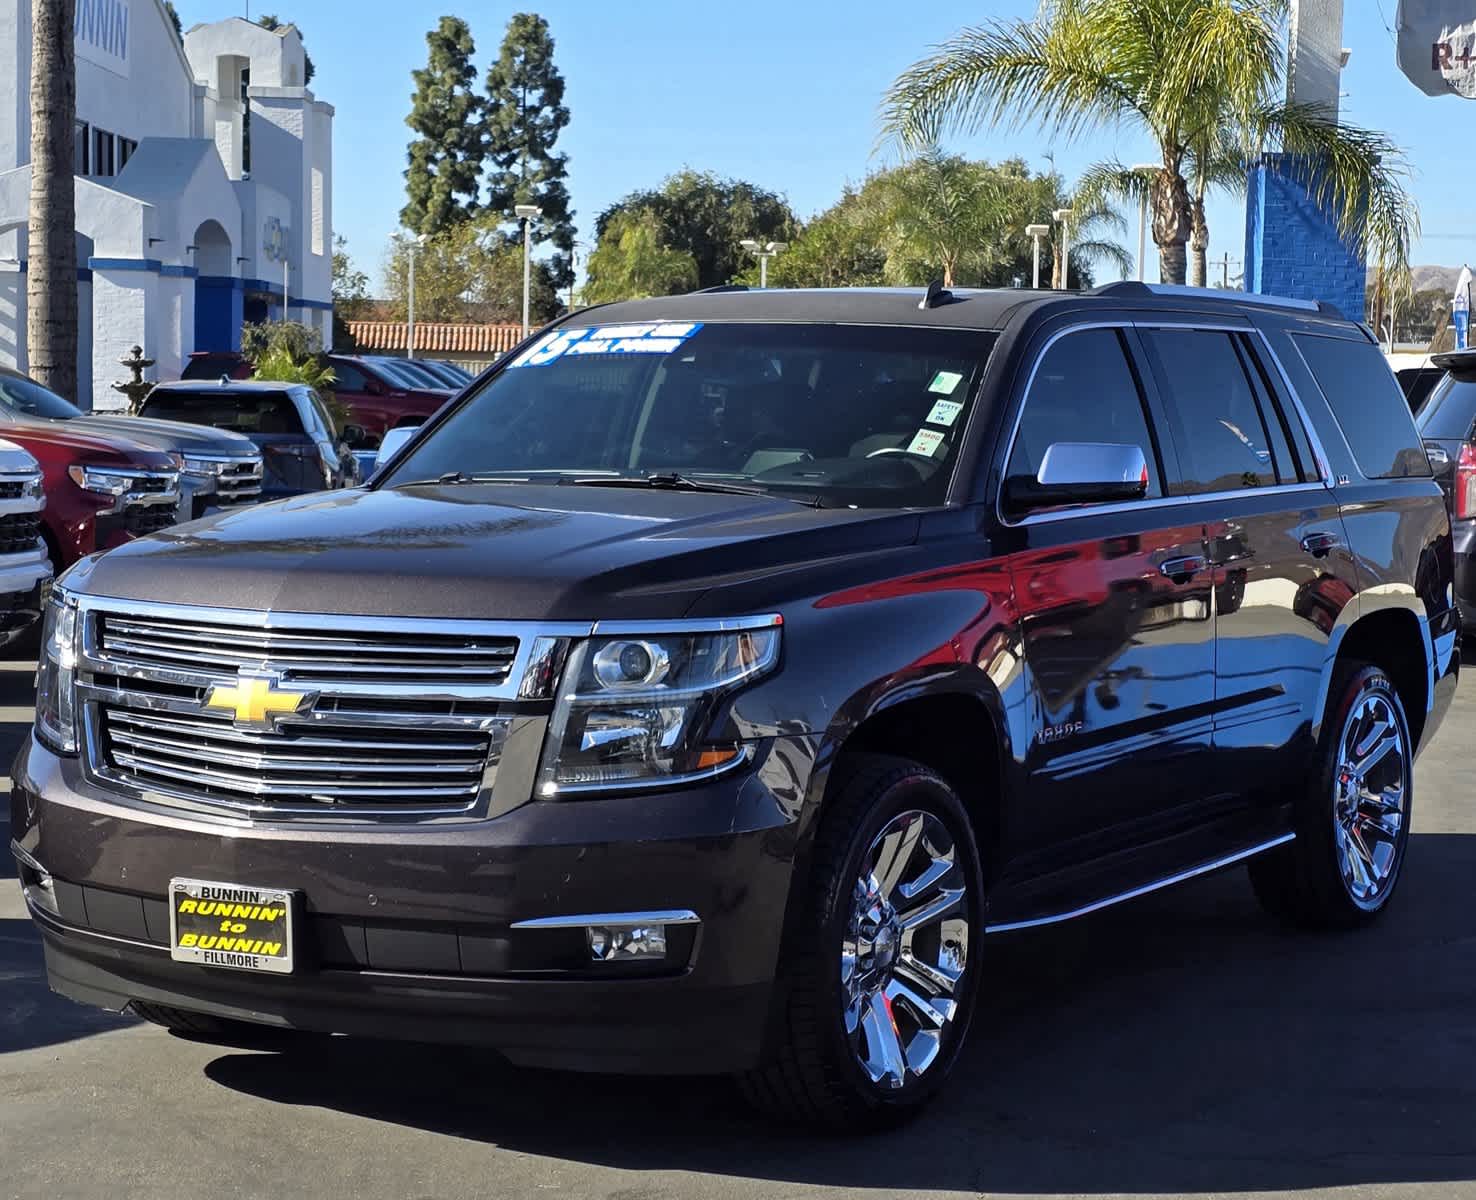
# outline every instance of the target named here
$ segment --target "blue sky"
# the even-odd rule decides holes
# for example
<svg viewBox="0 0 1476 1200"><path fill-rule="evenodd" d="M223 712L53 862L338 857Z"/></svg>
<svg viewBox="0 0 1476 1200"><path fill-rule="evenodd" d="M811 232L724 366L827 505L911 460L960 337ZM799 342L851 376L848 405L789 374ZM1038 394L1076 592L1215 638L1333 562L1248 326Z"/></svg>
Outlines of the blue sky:
<svg viewBox="0 0 1476 1200"><path fill-rule="evenodd" d="M903 6L881 0L753 0L734 5L651 0L617 6L590 0L544 0L530 6L550 22L572 119L559 144L570 157L570 185L581 239L590 240L597 212L633 189L652 186L683 165L744 178L784 194L803 218L830 205L845 185L885 162L874 155L879 98L890 80L931 46L970 22L1033 15L1036 0L931 0ZM377 282L384 248L401 206L412 70L425 61L424 34L444 11L460 15L474 31L480 70L494 57L513 6L469 0L445 4L381 0L251 0L250 16L272 11L299 24L317 68L312 90L336 107L334 221L357 263ZM1398 72L1392 31L1396 0L1347 0L1344 43L1353 52L1344 77L1344 118L1384 129L1409 152L1425 230L1415 264L1476 262L1469 152L1476 102L1423 96ZM1049 145L1033 130L990 130L952 144L951 149L993 159L1018 155L1044 170L1048 152L1069 181L1092 161L1112 155L1125 162L1152 160L1151 146L1128 131L1102 130L1081 141ZM1232 277L1243 254L1243 198L1222 194L1211 206L1211 258L1230 253ZM175 0L185 25L247 13L245 0ZM1136 249L1136 214L1128 214L1132 228L1125 242Z"/></svg>

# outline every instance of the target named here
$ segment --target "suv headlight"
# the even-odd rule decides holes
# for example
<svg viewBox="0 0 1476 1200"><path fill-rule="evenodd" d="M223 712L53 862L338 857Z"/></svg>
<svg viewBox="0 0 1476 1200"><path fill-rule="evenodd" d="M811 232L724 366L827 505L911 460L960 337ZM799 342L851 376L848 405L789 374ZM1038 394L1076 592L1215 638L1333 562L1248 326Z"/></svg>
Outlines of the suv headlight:
<svg viewBox="0 0 1476 1200"><path fill-rule="evenodd" d="M35 726L39 739L53 751L63 754L77 753L77 739L74 684L78 653L78 610L75 597L56 587L48 602L44 619L40 656L38 662L35 713Z"/></svg>
<svg viewBox="0 0 1476 1200"><path fill-rule="evenodd" d="M712 744L707 739L713 715L722 699L777 669L782 619L775 616L742 622L744 628L699 632L597 636L578 644L571 653L557 695L539 775L539 795L546 796L683 782L716 774L743 761L746 749L738 743Z"/></svg>
<svg viewBox="0 0 1476 1200"><path fill-rule="evenodd" d="M132 488L134 480L134 474L77 464L68 467L68 473L73 482L80 488L101 494L117 497L121 496Z"/></svg>

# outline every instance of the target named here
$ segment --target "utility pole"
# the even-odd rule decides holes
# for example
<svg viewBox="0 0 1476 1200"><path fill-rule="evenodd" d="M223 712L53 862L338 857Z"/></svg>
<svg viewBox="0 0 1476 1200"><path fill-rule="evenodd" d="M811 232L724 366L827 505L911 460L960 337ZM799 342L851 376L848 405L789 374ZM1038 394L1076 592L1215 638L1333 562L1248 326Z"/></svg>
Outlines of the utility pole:
<svg viewBox="0 0 1476 1200"><path fill-rule="evenodd" d="M532 205L515 205L514 214L523 222L524 230L522 318L522 336L526 338L530 329L531 254L531 233L532 223L541 216L541 207Z"/></svg>

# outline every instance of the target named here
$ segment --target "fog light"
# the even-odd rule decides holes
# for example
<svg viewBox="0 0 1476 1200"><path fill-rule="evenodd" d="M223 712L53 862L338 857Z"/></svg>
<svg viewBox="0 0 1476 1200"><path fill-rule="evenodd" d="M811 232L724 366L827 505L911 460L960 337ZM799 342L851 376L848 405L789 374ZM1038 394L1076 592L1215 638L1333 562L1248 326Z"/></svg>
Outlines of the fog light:
<svg viewBox="0 0 1476 1200"><path fill-rule="evenodd" d="M665 925L659 924L629 925L611 925L589 925L586 930L587 940L591 956L594 960L607 962L664 957L667 949Z"/></svg>

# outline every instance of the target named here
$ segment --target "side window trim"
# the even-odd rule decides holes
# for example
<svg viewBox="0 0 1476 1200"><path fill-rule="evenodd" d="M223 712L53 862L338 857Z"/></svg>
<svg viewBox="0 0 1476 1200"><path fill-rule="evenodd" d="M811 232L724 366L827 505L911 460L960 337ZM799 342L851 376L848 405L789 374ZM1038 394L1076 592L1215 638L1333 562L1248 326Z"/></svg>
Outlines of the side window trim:
<svg viewBox="0 0 1476 1200"><path fill-rule="evenodd" d="M1264 331L1249 321L1234 323L1211 320L1174 319L1174 314L1155 315L1150 319L1122 318L1075 323L1052 332L1038 350L1028 354L1024 381L1012 390L1013 412L1001 454L997 454L991 472L1003 481L1024 414L1024 402L1045 353L1059 339L1073 332L1101 328L1121 330L1135 356L1141 355L1137 330L1175 326L1206 330L1220 330L1245 336L1256 344L1265 361L1272 366L1310 442L1315 459L1316 477L1312 480L1257 489L1255 494L1262 495L1331 490L1332 485L1331 463L1315 425ZM1035 513L1010 518L1004 511L999 489L994 496L994 518L1007 529L1081 517L1162 507L1219 502L1231 497L1244 497L1244 490L1175 495L1054 512ZM1157 392L1150 381L1145 393L1149 399L1149 413L1154 423L1163 420ZM1141 374L1140 361L1135 357L1134 368Z"/></svg>
<svg viewBox="0 0 1476 1200"><path fill-rule="evenodd" d="M1239 339L1240 350L1271 411L1269 415L1280 424L1293 459L1293 465L1301 482L1320 482L1323 476L1318 462L1319 454L1309 423L1296 403L1289 384L1275 359L1274 352L1264 337L1248 334Z"/></svg>

